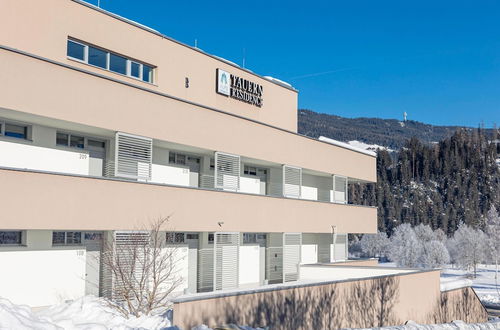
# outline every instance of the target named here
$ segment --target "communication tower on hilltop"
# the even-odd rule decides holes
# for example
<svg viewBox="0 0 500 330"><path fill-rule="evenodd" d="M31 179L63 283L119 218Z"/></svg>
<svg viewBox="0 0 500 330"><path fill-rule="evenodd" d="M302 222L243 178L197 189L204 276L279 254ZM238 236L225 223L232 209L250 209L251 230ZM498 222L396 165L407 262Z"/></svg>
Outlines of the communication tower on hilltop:
<svg viewBox="0 0 500 330"><path fill-rule="evenodd" d="M407 112L404 112L403 115L404 122L408 121L407 120Z"/></svg>

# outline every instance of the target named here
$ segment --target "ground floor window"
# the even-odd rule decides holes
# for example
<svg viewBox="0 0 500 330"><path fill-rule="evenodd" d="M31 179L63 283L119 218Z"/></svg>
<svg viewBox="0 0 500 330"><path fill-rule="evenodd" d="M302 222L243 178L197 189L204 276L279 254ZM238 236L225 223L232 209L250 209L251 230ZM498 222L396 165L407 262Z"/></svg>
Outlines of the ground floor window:
<svg viewBox="0 0 500 330"><path fill-rule="evenodd" d="M57 231L53 231L52 240L52 244L55 245L77 245L81 244L82 234L81 232L71 232Z"/></svg>
<svg viewBox="0 0 500 330"><path fill-rule="evenodd" d="M22 231L0 231L0 245L21 245L22 243Z"/></svg>

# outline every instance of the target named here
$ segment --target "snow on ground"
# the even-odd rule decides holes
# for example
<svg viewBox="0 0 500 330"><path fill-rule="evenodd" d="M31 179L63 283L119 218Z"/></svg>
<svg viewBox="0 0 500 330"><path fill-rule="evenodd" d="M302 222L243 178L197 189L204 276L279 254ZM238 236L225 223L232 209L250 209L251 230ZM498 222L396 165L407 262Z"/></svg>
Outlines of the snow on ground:
<svg viewBox="0 0 500 330"><path fill-rule="evenodd" d="M143 316L139 318L132 317L127 319L118 312L105 304L102 299L91 296L86 296L72 302L55 305L51 307L34 313L29 306L15 305L6 299L0 298L0 329L7 329L26 330L30 329L45 330L90 330L113 329L120 330L143 329L168 329L171 325L169 320L164 316Z"/></svg>
<svg viewBox="0 0 500 330"><path fill-rule="evenodd" d="M376 145L378 144L367 144L363 142L355 140L352 141L348 141L347 143L352 146L358 148L372 151L376 151L378 149L386 150L390 152L391 152L395 151L387 147Z"/></svg>

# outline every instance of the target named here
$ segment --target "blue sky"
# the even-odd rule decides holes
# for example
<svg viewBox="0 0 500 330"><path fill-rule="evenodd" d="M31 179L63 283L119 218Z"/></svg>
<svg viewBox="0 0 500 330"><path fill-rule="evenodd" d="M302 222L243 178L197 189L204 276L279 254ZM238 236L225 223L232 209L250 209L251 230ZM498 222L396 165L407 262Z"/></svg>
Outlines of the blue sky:
<svg viewBox="0 0 500 330"><path fill-rule="evenodd" d="M401 118L405 110L411 119L434 124L476 126L482 122L489 128L496 122L500 126L500 1L342 1L225 1L200 1L100 0L102 8L149 26L177 40L192 45L198 39L198 47L209 53L226 58L241 65L245 54L246 67L259 74L273 76L289 82L299 90L299 107L349 117ZM97 4L97 0L89 0L90 3Z"/></svg>

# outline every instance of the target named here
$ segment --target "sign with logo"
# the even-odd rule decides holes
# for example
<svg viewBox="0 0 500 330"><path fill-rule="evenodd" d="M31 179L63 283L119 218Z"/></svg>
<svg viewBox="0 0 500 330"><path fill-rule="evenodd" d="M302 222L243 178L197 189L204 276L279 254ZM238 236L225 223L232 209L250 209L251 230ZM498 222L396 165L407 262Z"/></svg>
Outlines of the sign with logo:
<svg viewBox="0 0 500 330"><path fill-rule="evenodd" d="M232 74L218 68L216 73L217 79L217 84L216 89L217 93L260 107L263 105L263 86Z"/></svg>

